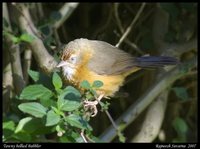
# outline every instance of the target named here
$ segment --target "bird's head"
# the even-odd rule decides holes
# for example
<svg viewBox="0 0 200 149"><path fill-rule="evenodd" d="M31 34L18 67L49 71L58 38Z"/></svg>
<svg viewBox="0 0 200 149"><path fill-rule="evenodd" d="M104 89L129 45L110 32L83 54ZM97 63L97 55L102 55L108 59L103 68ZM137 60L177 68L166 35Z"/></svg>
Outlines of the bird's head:
<svg viewBox="0 0 200 149"><path fill-rule="evenodd" d="M78 67L84 64L86 52L87 54L88 52L89 47L88 49L87 39L77 39L75 40L70 42L66 45L63 46L63 50L61 56L61 60L57 66L57 68L61 68L60 67L63 69L63 73L65 77L66 75L68 79L72 79L71 78L77 70Z"/></svg>

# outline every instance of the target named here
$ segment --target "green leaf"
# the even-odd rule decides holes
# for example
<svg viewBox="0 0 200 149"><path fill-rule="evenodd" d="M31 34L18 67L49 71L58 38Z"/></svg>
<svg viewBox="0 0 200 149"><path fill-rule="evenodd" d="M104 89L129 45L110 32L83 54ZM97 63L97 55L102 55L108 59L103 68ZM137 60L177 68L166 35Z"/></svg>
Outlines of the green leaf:
<svg viewBox="0 0 200 149"><path fill-rule="evenodd" d="M119 141L123 143L125 143L126 138L125 137L121 132L122 131L118 131L118 134L117 132L119 139Z"/></svg>
<svg viewBox="0 0 200 149"><path fill-rule="evenodd" d="M32 102L28 103L23 103L18 106L18 107L22 112L27 113L31 115L36 117L41 118L45 115L46 115L46 111L47 109L43 106L40 104L36 102Z"/></svg>
<svg viewBox="0 0 200 149"><path fill-rule="evenodd" d="M182 87L175 87L171 89L175 92L176 96L183 100L188 100L189 98L188 92L187 92L186 88Z"/></svg>
<svg viewBox="0 0 200 149"><path fill-rule="evenodd" d="M80 87L86 89L90 89L91 87L90 88L90 83L86 80L85 80L80 83Z"/></svg>
<svg viewBox="0 0 200 149"><path fill-rule="evenodd" d="M60 120L60 116L57 114L52 110L50 110L47 114L46 122L45 126L52 126L57 124Z"/></svg>
<svg viewBox="0 0 200 149"><path fill-rule="evenodd" d="M12 121L5 121L7 122L3 122L3 129L5 129L12 130L12 132L15 128L15 123Z"/></svg>
<svg viewBox="0 0 200 149"><path fill-rule="evenodd" d="M53 133L55 132L55 127L53 126L48 126L48 127L44 125L41 126L43 127L40 127L33 132L32 135L41 135Z"/></svg>
<svg viewBox="0 0 200 149"><path fill-rule="evenodd" d="M27 132L28 133L32 133L41 128L45 127L43 123L44 123L43 120L44 119L38 118L32 118L31 120L26 122L23 126L23 130Z"/></svg>
<svg viewBox="0 0 200 149"><path fill-rule="evenodd" d="M73 114L70 115L65 118L66 119L64 120L72 126L82 129L87 129L92 130L91 126L88 124L88 122L81 117L77 115Z"/></svg>
<svg viewBox="0 0 200 149"><path fill-rule="evenodd" d="M58 100L57 105L58 103L58 108L64 111L72 111L80 107L81 103L81 95L79 91L74 88L70 86L69 86L65 88L62 93L58 96Z"/></svg>
<svg viewBox="0 0 200 149"><path fill-rule="evenodd" d="M32 140L31 135L26 132L20 132L16 134L15 133L13 137L21 142L31 142Z"/></svg>
<svg viewBox="0 0 200 149"><path fill-rule="evenodd" d="M16 44L20 42L20 38L16 36L15 36L12 34L6 31L3 31L3 35L6 36L7 36L11 39L14 44Z"/></svg>
<svg viewBox="0 0 200 149"><path fill-rule="evenodd" d="M25 33L20 36L21 41L24 41L30 43L35 39L35 37L29 34Z"/></svg>
<svg viewBox="0 0 200 149"><path fill-rule="evenodd" d="M21 119L18 124L16 128L15 133L17 133L23 130L24 125L25 125L33 119L32 117L27 117L22 119Z"/></svg>
<svg viewBox="0 0 200 149"><path fill-rule="evenodd" d="M50 97L46 96L44 97L42 96L39 101L43 106L47 107L56 106L57 104L57 103L54 98L52 98L49 96Z"/></svg>
<svg viewBox="0 0 200 149"><path fill-rule="evenodd" d="M12 35L11 38L11 40L14 41L12 42L16 44L20 42L20 38L17 37Z"/></svg>
<svg viewBox="0 0 200 149"><path fill-rule="evenodd" d="M12 136L14 133L15 127L15 123L12 121L7 121L3 122L3 141L5 141L12 137Z"/></svg>
<svg viewBox="0 0 200 149"><path fill-rule="evenodd" d="M23 89L22 93L20 95L20 99L29 100L36 100L40 98L49 98L53 96L53 93L51 92L52 91L42 85L39 85L35 84L37 85L33 85L27 86L27 87Z"/></svg>
<svg viewBox="0 0 200 149"><path fill-rule="evenodd" d="M188 126L184 119L180 118L181 117L177 117L173 120L172 124L177 133L181 136L187 132L188 130Z"/></svg>
<svg viewBox="0 0 200 149"><path fill-rule="evenodd" d="M92 87L97 88L99 88L103 86L103 82L98 80L97 80L93 82Z"/></svg>
<svg viewBox="0 0 200 149"><path fill-rule="evenodd" d="M55 88L56 89L60 89L62 86L62 81L59 75L55 72L54 72L53 76L53 80L52 81Z"/></svg>
<svg viewBox="0 0 200 149"><path fill-rule="evenodd" d="M52 83L52 77L49 76L41 72L39 72L32 70L28 70L29 75L37 84L41 84L46 87L49 87L47 88L53 90L54 88L53 84Z"/></svg>
<svg viewBox="0 0 200 149"><path fill-rule="evenodd" d="M31 70L28 70L28 73L31 78L36 82L39 80L40 74L39 72Z"/></svg>
<svg viewBox="0 0 200 149"><path fill-rule="evenodd" d="M110 104L110 103L107 102L107 101L104 103L100 101L100 106L101 104L102 111L108 110L108 108Z"/></svg>

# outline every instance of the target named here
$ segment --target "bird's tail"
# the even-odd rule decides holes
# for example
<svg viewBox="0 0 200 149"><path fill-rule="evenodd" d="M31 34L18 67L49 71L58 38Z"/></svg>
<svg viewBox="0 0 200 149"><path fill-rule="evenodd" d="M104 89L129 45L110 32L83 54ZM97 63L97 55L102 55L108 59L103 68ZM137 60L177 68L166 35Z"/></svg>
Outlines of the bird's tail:
<svg viewBox="0 0 200 149"><path fill-rule="evenodd" d="M136 66L138 66L144 68L149 68L162 67L168 65L174 65L178 64L178 60L175 58L167 56L141 56L143 57L139 57L135 59Z"/></svg>

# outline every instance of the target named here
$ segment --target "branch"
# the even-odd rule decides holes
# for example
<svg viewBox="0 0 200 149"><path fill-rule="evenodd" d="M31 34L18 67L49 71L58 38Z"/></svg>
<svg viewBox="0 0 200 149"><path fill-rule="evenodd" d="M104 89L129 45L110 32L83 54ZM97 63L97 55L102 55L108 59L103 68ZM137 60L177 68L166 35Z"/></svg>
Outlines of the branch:
<svg viewBox="0 0 200 149"><path fill-rule="evenodd" d="M54 59L47 51L41 39L36 36L35 32L38 32L32 21L28 8L26 7L22 4L16 4L16 7L20 7L21 13L20 13L18 18L19 22L19 25L22 31L26 31L29 34L35 38L32 43L28 43L31 48L31 49L36 60L39 66L44 72L49 73L54 69L57 64L57 63ZM34 29L35 31L33 31L33 27Z"/></svg>
<svg viewBox="0 0 200 149"><path fill-rule="evenodd" d="M130 141L135 143L142 142L149 143L153 141L157 136L160 130L164 117L166 107L167 103L168 91L164 91L159 95L155 101L153 101L153 102L148 109L148 110L145 117L143 124L142 124L140 132Z"/></svg>
<svg viewBox="0 0 200 149"><path fill-rule="evenodd" d="M26 84L28 84L28 78L29 78L28 74L28 70L29 70L31 66L32 52L30 49L26 49L24 52L24 58L23 73L24 79Z"/></svg>
<svg viewBox="0 0 200 149"><path fill-rule="evenodd" d="M141 14L146 4L147 3L142 3L141 7L140 8L135 17L128 28L126 30L122 37L121 37L119 41L116 45L116 47L119 47L120 45L126 37L127 37L131 30L133 26L134 25Z"/></svg>
<svg viewBox="0 0 200 149"><path fill-rule="evenodd" d="M12 37L10 34L5 34L5 39L8 46L10 60L11 64L13 80L15 92L18 96L24 87L25 85L25 84L22 71L22 68L20 56L19 45L15 45L13 42ZM4 16L8 23L10 23L9 16L7 9L7 5L5 3L4 5L4 9L6 13L5 12ZM10 24L9 25L8 31L12 31Z"/></svg>
<svg viewBox="0 0 200 149"><path fill-rule="evenodd" d="M12 75L11 64L9 56L9 52L3 48L3 107L2 105L3 109L3 112L7 113L9 106L9 102L11 95L11 90L13 86L13 80ZM3 3L3 19L4 17L10 26L9 16L8 15L7 4L5 3ZM11 29L10 27L9 25L9 29Z"/></svg>
<svg viewBox="0 0 200 149"><path fill-rule="evenodd" d="M167 55L169 55L177 57L180 57L182 54L191 50L193 50L197 51L197 40L196 38L188 42L180 44L175 44L171 45L173 44L167 44L169 45L165 48L163 48L164 53L162 54Z"/></svg>
<svg viewBox="0 0 200 149"><path fill-rule="evenodd" d="M9 55L9 51L4 48L3 49L3 106L2 104L3 109L3 113L8 113L10 105L10 100L11 100L13 84L12 69ZM7 5L6 3L3 3L3 17L8 23L9 24L8 29L11 30L10 21L8 12Z"/></svg>
<svg viewBox="0 0 200 149"><path fill-rule="evenodd" d="M191 66L190 69L196 67L197 63L197 59L195 58L193 58L190 62L184 63L177 66L167 73L157 82L140 98L137 100L135 104L131 105L127 111L120 117L117 119L116 124L119 125L122 123L125 123L126 127L122 128L124 129L137 118L138 115L145 110L150 103L163 91L167 89L168 87L172 85L173 82L187 74L188 73L185 73L181 72L181 68L188 66L188 65ZM100 136L100 139L105 142L109 142L114 139L114 138L117 134L116 130L111 126Z"/></svg>
<svg viewBox="0 0 200 149"><path fill-rule="evenodd" d="M59 12L62 16L62 18L60 20L56 21L55 25L54 23L54 28L57 29L66 21L77 7L78 7L79 3L65 3L63 7L59 10Z"/></svg>

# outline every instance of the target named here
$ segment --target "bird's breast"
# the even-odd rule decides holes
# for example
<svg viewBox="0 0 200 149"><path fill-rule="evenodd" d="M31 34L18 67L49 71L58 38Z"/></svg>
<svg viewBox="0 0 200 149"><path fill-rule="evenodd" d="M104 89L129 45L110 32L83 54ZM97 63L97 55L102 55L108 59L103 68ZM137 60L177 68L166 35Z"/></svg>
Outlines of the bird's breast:
<svg viewBox="0 0 200 149"><path fill-rule="evenodd" d="M123 84L124 80L124 76L120 75L100 75L88 69L89 68L85 66L83 67L82 65L81 69L79 66L79 68L72 77L73 82L71 82L79 87L80 87L80 83L85 80L86 80L91 84L95 81L97 80L102 81L104 85L100 88L97 90L97 94L100 93L100 94L103 93L106 95L104 96L113 96L115 92L117 92L118 91L120 86Z"/></svg>

